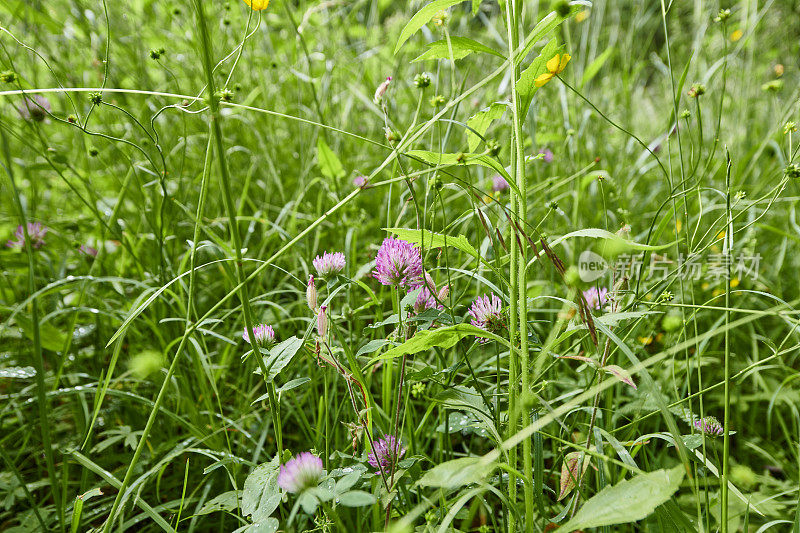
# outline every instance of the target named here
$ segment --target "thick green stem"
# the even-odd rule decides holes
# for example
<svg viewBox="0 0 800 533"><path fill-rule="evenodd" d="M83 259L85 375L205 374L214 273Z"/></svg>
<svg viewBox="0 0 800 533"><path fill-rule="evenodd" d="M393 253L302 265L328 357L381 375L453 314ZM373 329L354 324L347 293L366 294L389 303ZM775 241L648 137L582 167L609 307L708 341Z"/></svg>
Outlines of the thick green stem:
<svg viewBox="0 0 800 533"><path fill-rule="evenodd" d="M517 415L517 356L521 364L521 388L523 396L530 388L530 374L528 365L527 304L527 249L521 244L525 240L511 237L511 308L509 330L511 335L512 349L510 353L509 372L509 430L515 432L519 423ZM520 5L510 1L506 4L506 16L510 64L512 108L514 134L513 157L513 177L520 194L512 193L511 198L512 217L516 220L524 220L527 212L526 192L527 186L524 158L524 146L522 134L523 118L516 85L519 74L518 63L513 60L515 51L519 46L519 33ZM534 496L532 483L526 482L524 486L526 529L532 528L534 519ZM532 437L526 437L523 442L523 473L526 480L532 479ZM516 497L516 478L510 476L509 497L514 501ZM516 454L512 449L509 458L510 466L516 469ZM515 356L513 347L517 334L519 338L519 353ZM512 517L509 517L509 531L515 530L516 526ZM523 414L522 425L527 425L529 421L527 416Z"/></svg>

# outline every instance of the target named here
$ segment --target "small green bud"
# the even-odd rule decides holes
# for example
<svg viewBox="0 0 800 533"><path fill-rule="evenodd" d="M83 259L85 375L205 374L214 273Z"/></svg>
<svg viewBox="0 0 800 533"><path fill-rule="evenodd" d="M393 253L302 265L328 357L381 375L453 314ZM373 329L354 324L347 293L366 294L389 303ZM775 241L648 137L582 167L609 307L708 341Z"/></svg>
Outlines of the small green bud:
<svg viewBox="0 0 800 533"><path fill-rule="evenodd" d="M414 83L417 88L424 89L430 86L431 82L430 74L425 73L421 73L416 75L414 79Z"/></svg>
<svg viewBox="0 0 800 533"><path fill-rule="evenodd" d="M486 140L486 148L493 157L496 157L499 153L501 149L500 145L497 141L493 139Z"/></svg>
<svg viewBox="0 0 800 533"><path fill-rule="evenodd" d="M88 150L88 152L89 156L95 158L93 157L97 157L99 154L99 150L96 148L93 147Z"/></svg>
<svg viewBox="0 0 800 533"><path fill-rule="evenodd" d="M686 119L690 118L691 114L689 110L688 109L684 109L681 113L680 118L682 119Z"/></svg>
<svg viewBox="0 0 800 533"><path fill-rule="evenodd" d="M154 60L159 60L161 57L161 51L157 49L151 49L149 53L150 58Z"/></svg>
<svg viewBox="0 0 800 533"><path fill-rule="evenodd" d="M766 83L762 85L761 90L767 92L778 92L782 90L784 85L783 80L777 79Z"/></svg>
<svg viewBox="0 0 800 533"><path fill-rule="evenodd" d="M672 292L670 291L665 291L663 292L662 292L659 298L661 302L670 302L674 300L674 296Z"/></svg>
<svg viewBox="0 0 800 533"><path fill-rule="evenodd" d="M102 102L102 94L99 92L93 92L89 94L88 98L90 102L94 105L100 105Z"/></svg>
<svg viewBox="0 0 800 533"><path fill-rule="evenodd" d="M687 94L691 98L696 98L705 94L706 90L705 85L697 83L699 84L693 84Z"/></svg>
<svg viewBox="0 0 800 533"><path fill-rule="evenodd" d="M731 10L729 9L721 9L718 13L717 17L714 18L715 22L724 22L728 20L730 18L731 14Z"/></svg>
<svg viewBox="0 0 800 533"><path fill-rule="evenodd" d="M787 178L792 179L800 179L800 166L796 163L791 163L784 169L784 174Z"/></svg>
<svg viewBox="0 0 800 533"><path fill-rule="evenodd" d="M789 133L799 131L795 122L789 121L784 125L783 132L788 135Z"/></svg>
<svg viewBox="0 0 800 533"><path fill-rule="evenodd" d="M219 99L225 102L230 102L233 100L234 92L227 88L220 90L219 97Z"/></svg>
<svg viewBox="0 0 800 533"><path fill-rule="evenodd" d="M436 107L440 107L446 104L446 99L441 95L434 95L430 100L430 102L431 106Z"/></svg>
<svg viewBox="0 0 800 533"><path fill-rule="evenodd" d="M18 77L16 73L10 70L0 73L0 79L5 83L13 83L17 81Z"/></svg>

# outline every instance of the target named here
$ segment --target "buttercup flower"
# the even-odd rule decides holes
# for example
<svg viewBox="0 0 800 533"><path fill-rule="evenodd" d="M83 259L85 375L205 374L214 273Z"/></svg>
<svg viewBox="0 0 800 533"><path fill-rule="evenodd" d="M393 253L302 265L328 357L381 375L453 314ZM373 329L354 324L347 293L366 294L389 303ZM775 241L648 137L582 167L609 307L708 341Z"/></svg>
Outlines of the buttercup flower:
<svg viewBox="0 0 800 533"><path fill-rule="evenodd" d="M37 249L44 245L44 237L48 230L48 228L44 226L39 222L27 222L27 228L28 234L31 240L31 244L34 249ZM14 235L17 240L8 240L6 244L7 248L15 248L21 250L25 248L25 233L23 228L20 224L17 228Z"/></svg>
<svg viewBox="0 0 800 533"><path fill-rule="evenodd" d="M705 416L707 417L695 419L692 424L696 430L711 436L718 436L723 435L724 429L721 423L713 416Z"/></svg>
<svg viewBox="0 0 800 533"><path fill-rule="evenodd" d="M554 57L547 61L546 66L548 72L542 74L535 79L535 83L536 87L541 87L550 81L554 77L562 72L571 58L570 54L556 54Z"/></svg>
<svg viewBox="0 0 800 533"><path fill-rule="evenodd" d="M277 478L277 483L280 488L290 493L299 493L306 489L317 486L324 474L323 464L320 458L309 452L302 452L281 466Z"/></svg>
<svg viewBox="0 0 800 533"><path fill-rule="evenodd" d="M491 293L491 298L487 295L482 296L473 301L472 305L469 310L469 314L471 317L471 324L477 327L493 333L501 332L505 327L505 318L502 309L502 302L497 295ZM478 342L488 342L485 338Z"/></svg>
<svg viewBox="0 0 800 533"><path fill-rule="evenodd" d="M254 10L257 11L263 10L267 8L269 4L269 0L244 0L244 2Z"/></svg>
<svg viewBox="0 0 800 533"><path fill-rule="evenodd" d="M407 241L393 238L385 238L377 254L375 270L372 275L384 285L395 285L399 287L409 287L413 289L422 285L422 263L419 249Z"/></svg>
<svg viewBox="0 0 800 533"><path fill-rule="evenodd" d="M34 94L30 98L26 97L23 102L17 107L18 112L23 119L28 121L43 122L47 117L47 113L51 112L51 105L48 99L38 94Z"/></svg>
<svg viewBox="0 0 800 533"><path fill-rule="evenodd" d="M392 80L390 75L376 90L373 101L376 105L381 103L384 96Z"/></svg>
<svg viewBox="0 0 800 533"><path fill-rule="evenodd" d="M398 440L394 435L387 435L373 443L373 450L368 453L368 463L372 466L379 472L389 473L393 465L403 457L407 450Z"/></svg>
<svg viewBox="0 0 800 533"><path fill-rule="evenodd" d="M603 287L599 289L596 287L592 287L584 292L583 290L583 295L590 309L600 310L604 307L607 301L608 288Z"/></svg>
<svg viewBox="0 0 800 533"><path fill-rule="evenodd" d="M256 345L262 348L269 348L275 343L275 334L274 330L271 326L264 324L261 324L254 326L253 331ZM242 335L242 337L246 343L250 344L250 338L247 330L245 329Z"/></svg>
<svg viewBox="0 0 800 533"><path fill-rule="evenodd" d="M318 274L322 277L328 276L332 274L340 272L344 269L346 262L344 254L340 252L330 253L326 252L321 256L317 256L312 262Z"/></svg>
<svg viewBox="0 0 800 533"><path fill-rule="evenodd" d="M498 174L493 177L493 186L492 188L494 192L498 192L503 191L509 189L509 185L505 178Z"/></svg>

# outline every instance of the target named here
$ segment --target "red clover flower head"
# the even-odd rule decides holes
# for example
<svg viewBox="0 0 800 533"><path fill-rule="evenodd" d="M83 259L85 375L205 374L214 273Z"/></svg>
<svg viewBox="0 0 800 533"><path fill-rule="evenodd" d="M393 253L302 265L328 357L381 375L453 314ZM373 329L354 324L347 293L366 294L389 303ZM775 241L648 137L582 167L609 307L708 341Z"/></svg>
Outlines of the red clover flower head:
<svg viewBox="0 0 800 533"><path fill-rule="evenodd" d="M324 474L323 464L320 458L310 452L302 452L281 466L277 478L277 483L280 488L290 493L298 493L310 488L317 486Z"/></svg>
<svg viewBox="0 0 800 533"><path fill-rule="evenodd" d="M264 324L261 324L254 326L253 331L256 345L262 348L269 348L275 343L275 334L274 330L271 326ZM250 338L247 330L245 327L242 337L246 343L250 344Z"/></svg>
<svg viewBox="0 0 800 533"><path fill-rule="evenodd" d="M543 155L543 156L542 160L546 163L550 163L552 162L554 158L554 154L553 153L550 149L546 148L541 148L538 153Z"/></svg>
<svg viewBox="0 0 800 533"><path fill-rule="evenodd" d="M363 189L370 187L369 179L365 176L361 175L354 177L352 184L356 187Z"/></svg>
<svg viewBox="0 0 800 533"><path fill-rule="evenodd" d="M34 249L37 249L44 245L44 237L48 230L48 228L44 226L39 222L27 222L27 231L31 240L31 244ZM10 248L15 248L21 250L25 248L25 233L23 228L20 224L17 228L14 235L17 240L8 240L6 246Z"/></svg>
<svg viewBox="0 0 800 533"><path fill-rule="evenodd" d="M414 289L421 286L423 273L421 256L418 248L404 240L392 238L385 238L377 254L374 277L385 285L394 285L400 287L408 287Z"/></svg>
<svg viewBox="0 0 800 533"><path fill-rule="evenodd" d="M724 433L724 429L720 422L713 416L707 416L703 418L698 418L693 421L693 425L696 430L711 436L719 436Z"/></svg>
<svg viewBox="0 0 800 533"><path fill-rule="evenodd" d="M341 272L345 267L346 262L344 254L341 252L332 253L326 252L321 256L317 256L312 262L319 276L324 277Z"/></svg>
<svg viewBox="0 0 800 533"><path fill-rule="evenodd" d="M393 465L403 457L407 450L394 435L387 435L382 438L373 442L373 450L368 453L368 463L378 471L387 473L391 470Z"/></svg>
<svg viewBox="0 0 800 533"><path fill-rule="evenodd" d="M493 185L492 190L495 192L500 192L509 189L509 185L506 179L502 176L498 174L493 177Z"/></svg>
<svg viewBox="0 0 800 533"><path fill-rule="evenodd" d="M471 324L477 327L493 333L498 333L505 329L505 317L502 308L502 302L496 294L492 293L491 296L484 295L474 300L469 310L469 314L471 317ZM484 338L479 342L487 342Z"/></svg>
<svg viewBox="0 0 800 533"><path fill-rule="evenodd" d="M583 290L583 295L590 309L600 310L606 305L607 299L608 289L604 287L598 289L597 287L592 287L584 292Z"/></svg>
<svg viewBox="0 0 800 533"><path fill-rule="evenodd" d="M443 310L443 304L438 303L431 290L424 286L419 293L413 306L414 313L418 314L428 309L434 309Z"/></svg>

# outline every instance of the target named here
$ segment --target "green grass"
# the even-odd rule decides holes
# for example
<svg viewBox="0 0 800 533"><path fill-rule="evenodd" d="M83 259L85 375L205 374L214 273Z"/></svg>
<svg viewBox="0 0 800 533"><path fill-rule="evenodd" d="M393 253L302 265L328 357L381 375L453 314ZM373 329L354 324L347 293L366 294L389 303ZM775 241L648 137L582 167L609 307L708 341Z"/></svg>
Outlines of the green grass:
<svg viewBox="0 0 800 533"><path fill-rule="evenodd" d="M0 5L0 238L14 240L17 227L38 221L48 229L41 247L30 232L0 255L0 531L549 531L555 523L563 531L800 531L800 398L798 134L789 123L800 123L800 6L788 1L577 2L560 16L561 2L453 2L444 19L422 1L274 2L257 12L241 2L180 2L171 0L11 2ZM419 317L408 311L417 296L379 283L372 274L379 245L393 234L419 242L424 270L450 291ZM277 487L277 466L306 450L322 458L326 475L299 495ZM503 300L502 326L487 334L468 326L473 299L493 292ZM367 455L385 434L397 434L407 450L402 460L376 472ZM578 268L585 250L629 270L590 281ZM241 331L261 322L274 326L280 345L264 351L243 341ZM325 251L345 253L346 267L338 276L319 277L311 261ZM329 321L322 339L305 290L312 273ZM538 89L533 83L556 52L572 56L564 70ZM611 290L604 309L591 309L582 294L591 287ZM49 110L28 104L41 121L19 114L34 93L47 98ZM691 421L715 416L720 436L705 434ZM491 191L497 173L506 175L510 189ZM384 98L373 102L375 91L391 75ZM432 59L413 61L438 40Z"/></svg>

